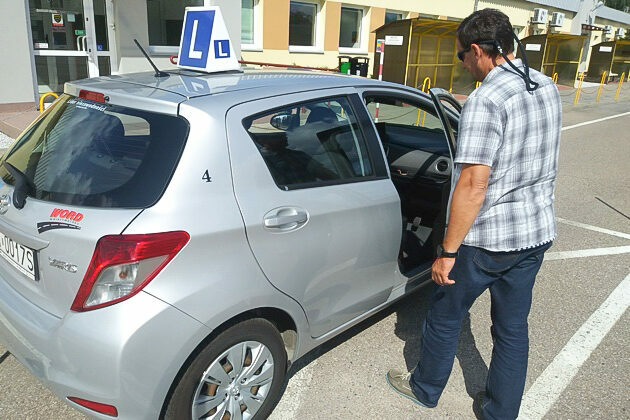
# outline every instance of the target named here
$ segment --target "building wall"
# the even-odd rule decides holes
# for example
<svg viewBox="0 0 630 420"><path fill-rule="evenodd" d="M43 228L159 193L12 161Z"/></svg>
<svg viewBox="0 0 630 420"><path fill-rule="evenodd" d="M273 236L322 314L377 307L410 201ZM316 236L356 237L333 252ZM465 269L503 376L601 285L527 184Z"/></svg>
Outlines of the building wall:
<svg viewBox="0 0 630 420"><path fill-rule="evenodd" d="M0 67L0 104L13 103L34 103L38 101L35 74L34 61L31 51L31 35L29 21L28 9L25 1L11 0L0 0L0 10L0 28L4 28L0 37L0 50L2 54L3 63ZM15 22L22 22L20 25Z"/></svg>

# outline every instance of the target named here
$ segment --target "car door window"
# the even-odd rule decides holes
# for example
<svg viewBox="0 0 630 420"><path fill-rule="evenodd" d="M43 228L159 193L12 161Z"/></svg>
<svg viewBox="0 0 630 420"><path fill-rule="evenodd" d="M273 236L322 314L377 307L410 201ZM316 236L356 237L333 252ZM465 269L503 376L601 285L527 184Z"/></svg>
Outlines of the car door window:
<svg viewBox="0 0 630 420"><path fill-rule="evenodd" d="M402 98L398 98L391 96L367 95L365 98L367 107L372 117L391 164L391 158L388 153L391 145L401 146L443 155L448 155L448 145L444 140L444 132L443 125L437 116L430 111Z"/></svg>
<svg viewBox="0 0 630 420"><path fill-rule="evenodd" d="M351 105L346 97L334 97L313 101L298 103L252 116L243 121L244 126L263 158L275 182L281 189L285 190L357 181L374 177L374 169L363 134Z"/></svg>

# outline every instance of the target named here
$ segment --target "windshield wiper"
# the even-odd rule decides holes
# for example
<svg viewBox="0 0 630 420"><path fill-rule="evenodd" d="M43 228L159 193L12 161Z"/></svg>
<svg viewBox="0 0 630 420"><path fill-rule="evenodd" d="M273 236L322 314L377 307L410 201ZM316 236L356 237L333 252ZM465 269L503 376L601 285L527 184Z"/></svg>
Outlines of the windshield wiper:
<svg viewBox="0 0 630 420"><path fill-rule="evenodd" d="M3 163L3 165L15 180L14 190L13 195L13 204L17 209L21 209L24 207L27 196L34 194L34 186L33 184L24 173L19 170L5 160Z"/></svg>

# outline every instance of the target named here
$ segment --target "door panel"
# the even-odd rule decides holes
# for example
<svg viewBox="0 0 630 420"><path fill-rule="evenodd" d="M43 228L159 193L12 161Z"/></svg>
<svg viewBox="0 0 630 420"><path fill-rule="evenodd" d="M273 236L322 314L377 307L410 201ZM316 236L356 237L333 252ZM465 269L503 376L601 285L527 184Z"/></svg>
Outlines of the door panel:
<svg viewBox="0 0 630 420"><path fill-rule="evenodd" d="M374 159L384 159L380 147L367 141L365 131L374 129L361 123L367 116L364 108L349 105L348 95L356 94L353 89L339 89L320 100L322 93L305 93L267 99L241 105L231 109L226 117L235 193L243 217L250 246L263 271L273 285L299 302L306 311L313 337L320 336L386 301L393 287L401 236L400 202L396 190L384 171L380 173Z"/></svg>

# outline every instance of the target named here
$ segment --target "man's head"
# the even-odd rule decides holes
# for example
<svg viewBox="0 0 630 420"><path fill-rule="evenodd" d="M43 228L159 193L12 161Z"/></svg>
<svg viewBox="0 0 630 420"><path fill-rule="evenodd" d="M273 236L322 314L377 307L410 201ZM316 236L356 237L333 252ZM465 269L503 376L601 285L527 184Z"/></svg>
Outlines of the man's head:
<svg viewBox="0 0 630 420"><path fill-rule="evenodd" d="M457 30L457 47L458 55L464 66L476 80L482 81L491 69L504 61L497 48L494 41L501 47L504 53L510 57L513 50L513 29L507 15L495 9L483 9L473 13L463 20Z"/></svg>

